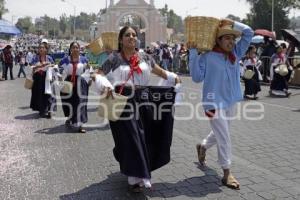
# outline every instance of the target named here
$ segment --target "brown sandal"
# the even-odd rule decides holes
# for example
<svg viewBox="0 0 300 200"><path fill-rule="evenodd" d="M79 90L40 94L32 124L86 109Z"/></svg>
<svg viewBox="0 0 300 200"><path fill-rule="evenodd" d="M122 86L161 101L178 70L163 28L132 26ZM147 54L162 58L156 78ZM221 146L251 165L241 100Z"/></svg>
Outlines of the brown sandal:
<svg viewBox="0 0 300 200"><path fill-rule="evenodd" d="M232 189L239 190L240 188L239 182L237 181L233 175L229 175L226 180L224 177L222 180L221 179L223 185L224 185Z"/></svg>
<svg viewBox="0 0 300 200"><path fill-rule="evenodd" d="M206 149L202 146L200 145L202 144L197 144L196 146L197 152L199 163L203 166L207 165L206 164Z"/></svg>

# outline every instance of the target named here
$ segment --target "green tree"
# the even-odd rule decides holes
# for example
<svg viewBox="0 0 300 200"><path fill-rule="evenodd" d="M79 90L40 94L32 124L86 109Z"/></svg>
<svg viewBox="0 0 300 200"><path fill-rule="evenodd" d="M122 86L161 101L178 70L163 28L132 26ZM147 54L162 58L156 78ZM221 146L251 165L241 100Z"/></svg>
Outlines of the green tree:
<svg viewBox="0 0 300 200"><path fill-rule="evenodd" d="M272 8L272 0L246 0L249 4L250 2L251 10L246 20L250 22L250 26L252 26L254 30L255 29L266 29L271 30ZM280 29L288 28L290 22L288 16L289 13L291 8L296 7L294 8L299 8L300 4L299 0L274 0L274 30L277 34L277 36L281 36Z"/></svg>
<svg viewBox="0 0 300 200"><path fill-rule="evenodd" d="M164 8L158 9L160 11L161 15L166 17L167 19L167 28L173 28L175 33L182 32L183 32L183 22L182 18L175 13L172 9L170 10L168 10L168 6L169 5L165 4Z"/></svg>
<svg viewBox="0 0 300 200"><path fill-rule="evenodd" d="M68 20L65 14L64 13L61 17L60 15L59 24L59 28L62 33L65 34L68 24Z"/></svg>
<svg viewBox="0 0 300 200"><path fill-rule="evenodd" d="M2 16L9 11L8 10L8 9L5 8L5 0L0 0L0 19L2 19Z"/></svg>
<svg viewBox="0 0 300 200"><path fill-rule="evenodd" d="M240 17L236 16L232 14L229 14L229 16L228 14L226 18L236 21L241 22L241 21Z"/></svg>
<svg viewBox="0 0 300 200"><path fill-rule="evenodd" d="M34 28L31 17L27 17L29 16L23 18L19 18L17 24L16 22L16 27L18 27L23 33L27 33L32 32Z"/></svg>

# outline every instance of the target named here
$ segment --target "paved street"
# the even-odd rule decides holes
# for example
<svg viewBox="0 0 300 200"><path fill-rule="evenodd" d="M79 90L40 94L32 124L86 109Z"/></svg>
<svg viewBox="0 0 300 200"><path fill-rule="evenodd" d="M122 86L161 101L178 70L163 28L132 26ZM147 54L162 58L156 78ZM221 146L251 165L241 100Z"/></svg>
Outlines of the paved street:
<svg viewBox="0 0 300 200"><path fill-rule="evenodd" d="M269 98L268 93L268 86L262 86L262 91L259 95L258 105L247 106L250 101L245 101L239 106L241 113L251 108L257 111L259 104L263 112L241 114L239 119L234 120L232 126L233 160L232 171L241 184L241 191L235 191L222 186L220 180L222 173L217 163L217 154L215 146L207 154L208 168L202 169L198 166L195 145L208 134L210 130L208 120L197 119L187 105L176 107L176 118L186 118L175 121L173 142L171 151L172 161L167 165L153 172L153 191L147 191L143 194L135 195L128 193L126 177L119 173L119 166L112 155L113 141L109 126L96 116L96 100L89 100L89 121L86 134L74 133L65 129L63 120L57 120L63 116L60 105L54 120L38 118L38 113L32 112L29 106L31 92L23 88L24 78L13 80L0 81L0 199L7 200L49 200L58 199L62 200L131 199L226 199L230 200L241 199L253 200L266 199L291 200L300 198L300 90L292 89L292 94L290 98ZM199 102L200 85L192 84L191 77L182 77L184 84L185 101L194 105ZM198 112L198 118L203 117L201 106ZM246 120L247 116L253 119L261 116L260 120ZM93 94L93 87L89 93Z"/></svg>

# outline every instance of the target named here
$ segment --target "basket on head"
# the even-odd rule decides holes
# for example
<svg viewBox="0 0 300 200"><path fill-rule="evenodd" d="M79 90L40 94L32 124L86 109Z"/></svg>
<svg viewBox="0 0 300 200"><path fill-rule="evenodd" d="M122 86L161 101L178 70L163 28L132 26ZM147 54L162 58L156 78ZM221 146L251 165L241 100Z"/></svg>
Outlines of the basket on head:
<svg viewBox="0 0 300 200"><path fill-rule="evenodd" d="M212 50L215 44L216 36L220 21L217 19L212 17L196 16L194 17L188 17L185 19L185 23L186 39L187 43L193 46L196 46L199 51L208 51Z"/></svg>
<svg viewBox="0 0 300 200"><path fill-rule="evenodd" d="M118 48L118 33L116 32L105 32L101 33L101 36L104 48L106 49L113 50L117 50Z"/></svg>
<svg viewBox="0 0 300 200"><path fill-rule="evenodd" d="M103 45L104 47L101 37L100 37L96 39L89 44L88 43L87 47L92 53L96 55L100 54L103 50Z"/></svg>

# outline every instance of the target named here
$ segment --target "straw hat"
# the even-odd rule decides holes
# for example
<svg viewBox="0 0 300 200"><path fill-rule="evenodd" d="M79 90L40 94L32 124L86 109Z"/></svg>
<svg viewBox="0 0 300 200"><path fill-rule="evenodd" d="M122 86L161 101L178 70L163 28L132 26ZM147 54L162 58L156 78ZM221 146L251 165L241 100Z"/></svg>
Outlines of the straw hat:
<svg viewBox="0 0 300 200"><path fill-rule="evenodd" d="M221 27L218 27L217 35L217 39L218 38L224 35L235 35L233 36L237 37L241 36L241 32L238 31L233 29L233 25L229 25L227 24Z"/></svg>

